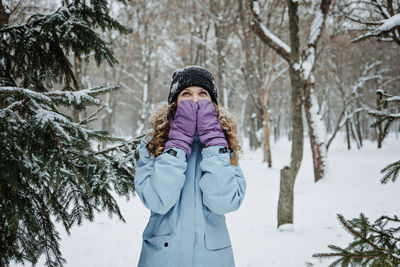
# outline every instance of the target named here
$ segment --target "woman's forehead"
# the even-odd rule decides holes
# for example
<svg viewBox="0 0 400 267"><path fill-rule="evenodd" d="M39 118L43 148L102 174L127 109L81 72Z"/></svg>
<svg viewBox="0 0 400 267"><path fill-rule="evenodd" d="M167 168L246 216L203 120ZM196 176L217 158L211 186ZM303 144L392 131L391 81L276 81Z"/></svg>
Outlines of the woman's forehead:
<svg viewBox="0 0 400 267"><path fill-rule="evenodd" d="M188 90L190 91L205 90L204 88L197 86L191 86L186 88L182 91Z"/></svg>

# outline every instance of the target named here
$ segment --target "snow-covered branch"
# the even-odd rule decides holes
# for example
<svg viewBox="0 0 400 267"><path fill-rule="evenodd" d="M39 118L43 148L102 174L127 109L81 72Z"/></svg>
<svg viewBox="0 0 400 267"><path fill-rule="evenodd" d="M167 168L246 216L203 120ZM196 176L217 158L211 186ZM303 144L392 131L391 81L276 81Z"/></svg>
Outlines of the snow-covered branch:
<svg viewBox="0 0 400 267"><path fill-rule="evenodd" d="M390 113L383 111L375 110L371 110L367 113L373 116L380 117L382 117L394 119L400 119L400 113Z"/></svg>
<svg viewBox="0 0 400 267"><path fill-rule="evenodd" d="M374 30L369 32L354 39L350 42L358 42L366 39L372 37L379 37L383 34L391 31L395 29L396 28L400 28L400 14L396 14L388 19L383 20L378 24L382 25L380 26Z"/></svg>
<svg viewBox="0 0 400 267"><path fill-rule="evenodd" d="M316 53L316 48L319 38L320 40L321 35L332 0L322 0L318 10L317 11L313 20L310 31L307 46L305 53L305 57L302 64L303 76L304 81L308 79L313 68L315 63Z"/></svg>
<svg viewBox="0 0 400 267"><path fill-rule="evenodd" d="M392 96L394 97L390 97L385 100L387 102L400 102L400 96Z"/></svg>
<svg viewBox="0 0 400 267"><path fill-rule="evenodd" d="M8 106L0 110L1 112L10 111L26 103L31 100L49 105L52 103L59 104L67 106L71 106L80 107L83 105L100 105L101 101L93 96L106 93L119 88L119 85L113 85L111 86L99 86L94 88L77 91L58 91L44 92L42 93L33 91L28 89L16 87L0 87L0 94L6 97L8 95L13 95L25 99L17 102L14 102Z"/></svg>
<svg viewBox="0 0 400 267"><path fill-rule="evenodd" d="M260 17L259 3L255 0L250 1L251 10L252 14L252 21L251 26L253 31L258 35L261 40L267 44L276 52L289 63L290 59L291 50L289 46L265 27L262 23Z"/></svg>
<svg viewBox="0 0 400 267"><path fill-rule="evenodd" d="M291 52L291 51L290 47L270 31L261 23L259 25L265 36L272 41L274 46L278 47L279 49L283 49L285 53L290 54Z"/></svg>
<svg viewBox="0 0 400 267"><path fill-rule="evenodd" d="M346 121L354 117L355 114L363 111L367 111L371 109L368 107L359 107L349 113L344 108L345 114L343 115L345 115L341 121L340 119L338 125L339 129L343 127L345 125Z"/></svg>

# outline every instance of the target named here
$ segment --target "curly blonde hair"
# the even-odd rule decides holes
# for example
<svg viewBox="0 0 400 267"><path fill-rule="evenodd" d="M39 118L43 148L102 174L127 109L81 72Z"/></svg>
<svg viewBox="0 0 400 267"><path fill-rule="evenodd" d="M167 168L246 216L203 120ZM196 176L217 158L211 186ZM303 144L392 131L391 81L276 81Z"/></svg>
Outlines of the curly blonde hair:
<svg viewBox="0 0 400 267"><path fill-rule="evenodd" d="M150 154L156 157L163 153L165 145L167 141L170 128L170 123L174 118L177 107L177 103L176 101L168 105L165 101L159 105L151 116L149 120L153 130L146 134L146 138L150 140L146 147ZM234 152L236 157L239 158L243 152L240 143L238 131L238 123L236 117L231 113L213 102L216 110L218 120L219 120L230 150Z"/></svg>

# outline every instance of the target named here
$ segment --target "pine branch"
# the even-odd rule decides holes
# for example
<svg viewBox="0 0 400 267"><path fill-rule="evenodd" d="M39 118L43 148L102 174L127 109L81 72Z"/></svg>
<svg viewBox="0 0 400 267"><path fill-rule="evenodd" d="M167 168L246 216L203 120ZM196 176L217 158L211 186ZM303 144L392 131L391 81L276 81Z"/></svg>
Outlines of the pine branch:
<svg viewBox="0 0 400 267"><path fill-rule="evenodd" d="M0 53L2 60L8 61L13 69L12 80L22 79L21 87L28 88L32 86L39 91L49 91L47 86L51 87L54 82L64 83L66 88L70 88L70 82L73 82L75 89L78 88L69 58L69 53L73 52L75 56L93 54L98 65L105 61L112 66L117 62L107 45L96 32L96 28L112 30L116 30L122 33L127 33L131 31L109 16L108 12L107 1L100 0L87 2L77 2L60 8L52 14L46 15L32 15L25 24L4 27L0 29L0 34L8 38L0 38Z"/></svg>
<svg viewBox="0 0 400 267"><path fill-rule="evenodd" d="M84 125L87 124L92 121L98 119L95 116L101 111L103 110L104 106L99 107L95 112L94 112L86 118L82 119L78 124L80 125Z"/></svg>
<svg viewBox="0 0 400 267"><path fill-rule="evenodd" d="M382 252L379 247L378 247L363 236L361 234L354 230L355 225L344 218L343 215L339 214L337 215L339 220L345 228L348 231L354 236L367 243L372 247L378 251ZM364 218L362 213L360 216L362 220L366 218L365 217Z"/></svg>
<svg viewBox="0 0 400 267"><path fill-rule="evenodd" d="M89 105L101 105L97 96L117 89L118 85L102 86L77 92L62 91L52 91L54 82L60 83L66 88L70 88L70 82L77 89L77 84L69 57L69 53L73 52L75 56L93 54L97 64L107 61L111 66L117 62L107 44L100 37L98 30L115 30L126 34L129 30L110 17L106 0L76 1L66 7L62 7L52 14L34 14L23 24L7 26L0 29L0 74L0 123L0 170L0 266L8 266L11 260L23 264L27 261L34 263L43 255L47 266L63 266L64 262L59 247L59 237L52 220L61 222L68 234L72 226L94 218L94 211L106 211L111 215L116 214L122 221L124 219L112 193L127 197L134 192L134 178L137 152L135 146L125 146L100 155L93 155L92 142L114 142L122 139L108 136L106 132L93 130L83 125L94 119L95 113L76 124L69 116L57 111L57 104L82 110Z"/></svg>
<svg viewBox="0 0 400 267"><path fill-rule="evenodd" d="M385 167L381 170L381 173L384 173L384 175L380 182L383 184L387 183L389 180L390 179L394 182L396 181L400 171L400 160L392 163L391 163Z"/></svg>
<svg viewBox="0 0 400 267"><path fill-rule="evenodd" d="M344 228L354 237L354 241L349 244L345 249L334 245L328 245L328 247L335 252L329 253L314 253L312 257L327 258L340 257L333 262L328 266L337 266L340 262L343 266L356 265L366 266L370 264L373 266L397 266L400 262L400 256L399 237L394 235L399 233L400 227L396 228L388 228L387 226L389 221L392 222L400 223L400 220L395 216L392 218L385 216L383 216L378 219L372 224L369 223L367 218L361 213L359 218L355 218L350 221L346 220L341 214L338 214L338 218Z"/></svg>

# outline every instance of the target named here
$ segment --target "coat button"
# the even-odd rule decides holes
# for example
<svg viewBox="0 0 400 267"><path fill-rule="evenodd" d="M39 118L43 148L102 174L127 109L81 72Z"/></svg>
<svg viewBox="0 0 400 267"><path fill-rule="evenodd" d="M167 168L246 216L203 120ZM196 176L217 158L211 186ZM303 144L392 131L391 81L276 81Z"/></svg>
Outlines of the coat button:
<svg viewBox="0 0 400 267"><path fill-rule="evenodd" d="M168 247L168 242L165 242L164 245L164 247Z"/></svg>

